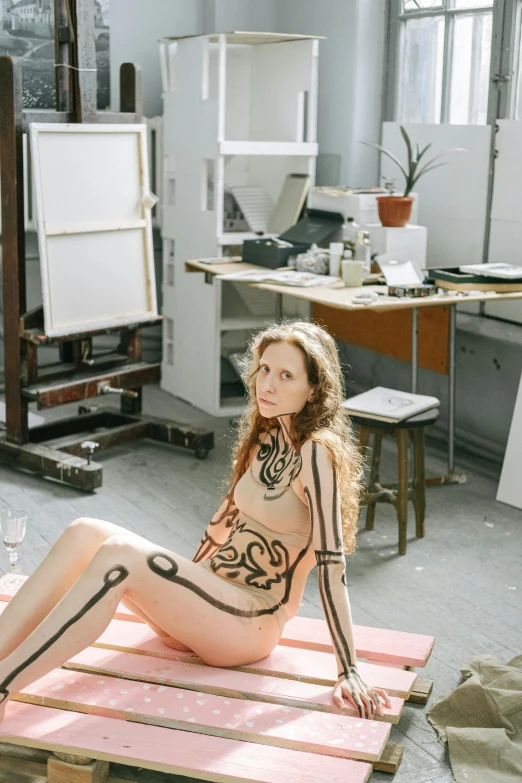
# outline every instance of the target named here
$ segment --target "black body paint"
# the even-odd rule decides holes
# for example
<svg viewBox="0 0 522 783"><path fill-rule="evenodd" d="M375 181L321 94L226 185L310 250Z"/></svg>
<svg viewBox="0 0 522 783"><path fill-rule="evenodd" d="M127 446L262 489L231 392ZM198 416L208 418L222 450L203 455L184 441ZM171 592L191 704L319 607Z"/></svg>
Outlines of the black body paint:
<svg viewBox="0 0 522 783"><path fill-rule="evenodd" d="M350 677L357 673L353 670L357 664L352 659L347 639L343 631L338 613L332 596L332 581L335 577L331 567L337 567L344 564L344 554L342 550L342 542L339 532L339 523L337 511L337 481L335 468L333 472L332 529L339 551L327 550L327 533L324 512L322 505L321 485L317 460L317 444L312 442L312 472L318 517L319 532L321 549L315 551L319 573L319 587L327 622L337 656L342 668L339 676ZM314 525L312 499L306 486L305 491L311 511L312 529ZM346 573L344 567L340 579L346 587Z"/></svg>
<svg viewBox="0 0 522 783"><path fill-rule="evenodd" d="M112 588L117 586L128 577L129 573L127 569L121 565L117 565L112 568L105 574L103 587L86 603L82 609L69 620L45 643L23 663L14 669L11 673L0 685L0 704L9 694L7 687L20 673L34 662L48 649L74 624L78 621L109 592ZM114 578L110 578L113 574L117 574Z"/></svg>
<svg viewBox="0 0 522 783"><path fill-rule="evenodd" d="M269 442L261 443L257 456L257 460L262 463L259 475L259 481L267 487L266 500L277 500L286 492L301 471L302 465L301 453L297 451L284 439L282 427L275 434L269 433Z"/></svg>
<svg viewBox="0 0 522 783"><path fill-rule="evenodd" d="M211 568L216 573L222 571L231 579L236 579L242 571L247 573L244 579L245 584L264 590L269 590L273 584L278 584L287 579L289 572L289 551L280 540L274 540L270 541L258 532L248 527L247 522L240 522L235 528L233 534L220 550L218 554L211 558ZM232 542L240 543L240 537L243 533L247 534L248 543L245 550L240 554ZM266 560L265 567L258 561Z"/></svg>

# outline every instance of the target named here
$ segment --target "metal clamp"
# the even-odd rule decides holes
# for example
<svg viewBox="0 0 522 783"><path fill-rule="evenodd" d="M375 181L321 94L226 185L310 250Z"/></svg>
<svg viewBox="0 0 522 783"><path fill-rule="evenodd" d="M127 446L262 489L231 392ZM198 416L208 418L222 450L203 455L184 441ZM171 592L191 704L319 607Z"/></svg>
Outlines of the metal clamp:
<svg viewBox="0 0 522 783"><path fill-rule="evenodd" d="M122 395L120 396L134 399L138 397L138 392L129 389L117 388L111 387L109 381L100 381L97 386L97 395L112 393Z"/></svg>
<svg viewBox="0 0 522 783"><path fill-rule="evenodd" d="M80 444L83 451L86 452L86 457L88 465L90 465L92 460L93 452L94 454L95 449L99 448L99 443L94 441L84 441Z"/></svg>

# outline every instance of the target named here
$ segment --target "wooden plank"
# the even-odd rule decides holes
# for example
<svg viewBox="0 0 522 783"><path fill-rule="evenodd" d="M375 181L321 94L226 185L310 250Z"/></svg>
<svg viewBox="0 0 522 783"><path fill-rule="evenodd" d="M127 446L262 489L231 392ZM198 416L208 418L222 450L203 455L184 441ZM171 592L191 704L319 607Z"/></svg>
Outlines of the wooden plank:
<svg viewBox="0 0 522 783"><path fill-rule="evenodd" d="M414 686L410 695L409 699L412 703L416 703L424 705L428 702L430 696L433 689L433 681L428 679L418 677L415 681Z"/></svg>
<svg viewBox="0 0 522 783"><path fill-rule="evenodd" d="M400 667L425 667L434 646L434 637L426 635L382 629L366 626L353 625L357 656L372 663L383 662L389 666L396 665ZM324 652L333 652L332 645L326 621L319 619L313 619L297 616L286 623L279 645L301 648ZM120 603L114 618L142 623L143 621ZM0 601L10 600L11 595L0 593Z"/></svg>
<svg viewBox="0 0 522 783"><path fill-rule="evenodd" d="M48 783L105 783L108 781L109 769L109 763L106 761L95 761L88 764L71 763L54 757L50 757L47 764L48 779Z"/></svg>
<svg viewBox="0 0 522 783"><path fill-rule="evenodd" d="M90 647L72 658L63 666L67 669L117 677L155 684L177 686L205 693L295 707L357 717L357 711L346 702L346 708L340 709L333 704L331 687L281 678L212 667L179 661L164 661L160 664L155 658ZM374 719L397 724L404 704L402 699L391 697L392 704L391 708L384 707L384 714Z"/></svg>
<svg viewBox="0 0 522 783"><path fill-rule="evenodd" d="M85 373L79 373L63 383L47 384L36 384L23 388L23 394L25 398L37 402L38 409L49 408L98 396L100 383L109 383L112 387L129 389L157 381L160 377L160 364L156 363L136 362L116 368L111 372Z"/></svg>
<svg viewBox="0 0 522 783"><path fill-rule="evenodd" d="M385 662L389 664L394 663L411 666L424 667L429 659L434 643L434 637L430 636L364 626L353 625L355 645L358 657ZM295 647L300 647L325 652L333 652L331 640L326 622L321 619L311 619L297 616L286 623L280 644Z"/></svg>
<svg viewBox="0 0 522 783"><path fill-rule="evenodd" d="M277 646L271 654L260 661L246 666L233 668L239 671L247 671L322 685L333 685L337 679L336 662L333 654L303 650L297 655L287 647ZM167 646L146 626L125 621L113 620L110 625L92 646L154 656L171 660L182 660L186 662L203 663L189 652L181 652ZM358 666L362 678L370 685L385 688L393 697L408 698L416 678L414 673L361 662Z"/></svg>
<svg viewBox="0 0 522 783"><path fill-rule="evenodd" d="M335 337L350 344L371 350L410 363L412 343L412 319L410 310L394 310L390 312L350 312L316 303L312 307L312 318L320 323ZM419 366L443 374L448 374L449 316L449 308L444 305L418 309L418 354Z"/></svg>
<svg viewBox="0 0 522 783"><path fill-rule="evenodd" d="M5 437L0 437L0 462L5 462L11 467L23 468L58 480L87 491L92 491L102 485L102 466L94 462L89 465L86 460L63 452L51 449L39 444L28 444L20 445L7 441Z"/></svg>
<svg viewBox="0 0 522 783"><path fill-rule="evenodd" d="M45 345L58 343L68 341L73 337L75 339L84 339L99 335L112 333L117 331L121 331L121 325L93 329L85 332L79 332L72 335L67 335L49 336L43 333L43 323L37 327L33 327L24 321L25 316L21 317L21 335L24 340L40 345ZM139 328L144 328L161 324L163 320L163 316L155 316L147 320L134 323L126 324L126 328L132 329Z"/></svg>
<svg viewBox="0 0 522 783"><path fill-rule="evenodd" d="M337 681L336 661L333 654L302 649L297 656L290 648L278 645L270 655L252 664L239 667L232 667L234 670L290 679L312 684L331 686ZM174 661L202 664L202 661L190 652L176 650L164 644L150 628L143 624L117 620L113 620L108 627L92 646L99 648L144 655ZM414 672L369 663L359 662L358 667L362 679L371 686L385 688L390 695L403 699L408 699L418 678Z"/></svg>
<svg viewBox="0 0 522 783"><path fill-rule="evenodd" d="M256 744L148 725L91 715L86 715L34 705L11 702L0 725L0 741L57 751L88 755L92 758L175 774L186 775L220 783L281 783L282 779L289 783L300 783L304 780L316 783L366 783L372 766L362 762L273 747L268 752Z"/></svg>
<svg viewBox="0 0 522 783"><path fill-rule="evenodd" d="M126 680L115 677L102 677L96 674L54 670L14 696L14 700L92 715L96 715L210 735L332 756L373 762L379 759L389 738L390 724L340 714L334 715L298 707L288 707L244 699L226 697L174 687Z"/></svg>
<svg viewBox="0 0 522 783"><path fill-rule="evenodd" d="M241 671L249 671L276 676L298 679L302 681L328 685L333 685L337 679L337 663L333 654L301 649L298 655L289 648L278 645L270 655L255 663L242 667L236 667ZM358 661L358 670L362 679L370 686L384 688L391 695L407 699L411 693L416 677L414 673L403 670Z"/></svg>
<svg viewBox="0 0 522 783"><path fill-rule="evenodd" d="M373 764L374 771L387 772L385 773L395 774L399 767L403 757L404 751L404 746L394 743L388 742L379 760Z"/></svg>

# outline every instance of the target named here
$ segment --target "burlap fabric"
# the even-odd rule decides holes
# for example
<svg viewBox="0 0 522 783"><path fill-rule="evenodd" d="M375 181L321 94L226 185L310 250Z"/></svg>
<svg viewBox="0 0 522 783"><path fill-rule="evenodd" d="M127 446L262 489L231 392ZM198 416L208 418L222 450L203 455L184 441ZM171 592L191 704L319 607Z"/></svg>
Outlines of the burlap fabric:
<svg viewBox="0 0 522 783"><path fill-rule="evenodd" d="M448 742L451 765L457 783L522 783L522 655L516 657L507 664L502 663L496 656L484 655L466 661L461 671L465 681L452 692L440 698L429 711L428 718L437 731L441 739Z"/></svg>

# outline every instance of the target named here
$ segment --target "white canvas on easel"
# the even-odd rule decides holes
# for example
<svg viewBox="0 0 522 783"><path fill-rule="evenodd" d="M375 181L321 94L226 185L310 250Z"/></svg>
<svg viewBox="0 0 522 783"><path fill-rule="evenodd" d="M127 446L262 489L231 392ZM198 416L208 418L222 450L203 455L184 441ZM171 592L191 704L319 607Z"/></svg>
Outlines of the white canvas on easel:
<svg viewBox="0 0 522 783"><path fill-rule="evenodd" d="M157 312L152 236L151 211L156 199L150 194L145 125L119 125L47 124L31 123L30 132L37 210L37 224L41 269L45 332L51 337L113 327L155 319Z"/></svg>
<svg viewBox="0 0 522 783"><path fill-rule="evenodd" d="M516 401L506 450L497 495L497 501L522 509L522 412L522 376Z"/></svg>

